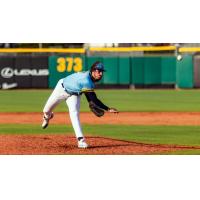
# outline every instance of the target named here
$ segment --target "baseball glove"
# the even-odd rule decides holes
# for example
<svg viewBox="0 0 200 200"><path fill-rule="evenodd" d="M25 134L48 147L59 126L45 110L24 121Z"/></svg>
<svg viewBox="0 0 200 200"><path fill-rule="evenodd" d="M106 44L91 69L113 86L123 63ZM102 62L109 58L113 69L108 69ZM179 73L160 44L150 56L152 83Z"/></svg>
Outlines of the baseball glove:
<svg viewBox="0 0 200 200"><path fill-rule="evenodd" d="M89 107L92 112L98 117L100 117L104 115L104 110L94 103L95 102L90 101L89 103Z"/></svg>

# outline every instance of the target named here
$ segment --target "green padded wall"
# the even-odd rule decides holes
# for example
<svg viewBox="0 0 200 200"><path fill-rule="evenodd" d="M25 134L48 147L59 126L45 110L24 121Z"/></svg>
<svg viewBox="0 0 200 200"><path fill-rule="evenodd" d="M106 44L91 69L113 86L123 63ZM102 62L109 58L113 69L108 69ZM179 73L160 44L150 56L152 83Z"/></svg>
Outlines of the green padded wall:
<svg viewBox="0 0 200 200"><path fill-rule="evenodd" d="M161 83L164 84L175 84L176 80L176 57L162 57L161 60Z"/></svg>
<svg viewBox="0 0 200 200"><path fill-rule="evenodd" d="M128 57L120 57L118 58L119 70L119 80L118 84L130 84L130 58Z"/></svg>
<svg viewBox="0 0 200 200"><path fill-rule="evenodd" d="M131 58L131 83L134 85L139 85L144 84L144 58L142 57L133 57L135 58Z"/></svg>
<svg viewBox="0 0 200 200"><path fill-rule="evenodd" d="M106 72L104 74L103 83L106 84L118 84L118 57L104 57L103 60L103 62L105 66Z"/></svg>
<svg viewBox="0 0 200 200"><path fill-rule="evenodd" d="M161 58L159 57L145 57L144 60L144 82L146 85L151 84L161 84Z"/></svg>
<svg viewBox="0 0 200 200"><path fill-rule="evenodd" d="M194 88L200 88L200 55L195 55L193 58L194 73Z"/></svg>
<svg viewBox="0 0 200 200"><path fill-rule="evenodd" d="M149 57L114 57L92 56L85 57L85 55L67 55L61 56L50 56L49 59L49 87L54 88L58 80L70 74L78 71L82 71L89 70L92 64L97 61L104 63L106 71L101 81L96 84L121 84L144 85L175 84L181 88L193 88L194 84L194 76L193 61L192 56L184 56L181 61L177 61L175 56Z"/></svg>
<svg viewBox="0 0 200 200"><path fill-rule="evenodd" d="M183 59L179 61L177 61L176 65L177 69L176 74L176 82L178 87L181 88L193 88L193 57L190 55L186 55L188 56L183 56Z"/></svg>

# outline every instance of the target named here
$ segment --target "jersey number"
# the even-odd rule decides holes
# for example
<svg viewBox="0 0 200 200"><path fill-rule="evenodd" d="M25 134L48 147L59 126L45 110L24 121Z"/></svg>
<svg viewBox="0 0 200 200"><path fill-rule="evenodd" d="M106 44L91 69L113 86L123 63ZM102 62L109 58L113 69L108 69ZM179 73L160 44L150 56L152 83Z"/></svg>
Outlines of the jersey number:
<svg viewBox="0 0 200 200"><path fill-rule="evenodd" d="M78 57L72 58L74 57L69 57L63 58L65 57L59 57L57 60L57 71L60 72L66 72L64 71L71 72L73 69L75 73L76 72L82 71L83 66L82 63L82 58Z"/></svg>

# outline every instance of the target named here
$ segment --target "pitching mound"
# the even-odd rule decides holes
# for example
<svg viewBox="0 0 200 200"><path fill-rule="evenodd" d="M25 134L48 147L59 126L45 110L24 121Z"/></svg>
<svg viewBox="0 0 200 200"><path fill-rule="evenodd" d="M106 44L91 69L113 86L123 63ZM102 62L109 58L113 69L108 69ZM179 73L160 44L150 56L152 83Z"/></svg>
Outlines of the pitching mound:
<svg viewBox="0 0 200 200"><path fill-rule="evenodd" d="M156 154L168 152L178 150L182 150L189 147L174 146L162 145L151 145L139 143L125 141L106 138L98 137L87 137L87 141L91 148L85 149L77 149L77 143L75 138L71 136L71 137L64 135L4 135L0 135L0 155L10 155L8 154L17 155L61 155L65 154L72 155L76 154L78 155L82 154L85 155L87 154L92 155L123 155L121 154L129 155L133 155L138 154L142 155L151 154Z"/></svg>

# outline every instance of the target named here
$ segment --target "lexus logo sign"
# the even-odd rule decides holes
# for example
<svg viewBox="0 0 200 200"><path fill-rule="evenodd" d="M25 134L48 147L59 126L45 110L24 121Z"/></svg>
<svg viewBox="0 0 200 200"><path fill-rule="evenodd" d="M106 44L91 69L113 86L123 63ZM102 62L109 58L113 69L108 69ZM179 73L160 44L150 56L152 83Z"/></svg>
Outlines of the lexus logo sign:
<svg viewBox="0 0 200 200"><path fill-rule="evenodd" d="M13 69L8 67L7 68L3 68L1 71L1 76L4 78L11 78L13 75Z"/></svg>
<svg viewBox="0 0 200 200"><path fill-rule="evenodd" d="M1 76L4 78L10 78L14 76L14 75L17 76L31 76L29 75L34 76L48 76L49 74L49 73L48 69L13 69L9 67L5 67L7 68L3 68L1 71Z"/></svg>

